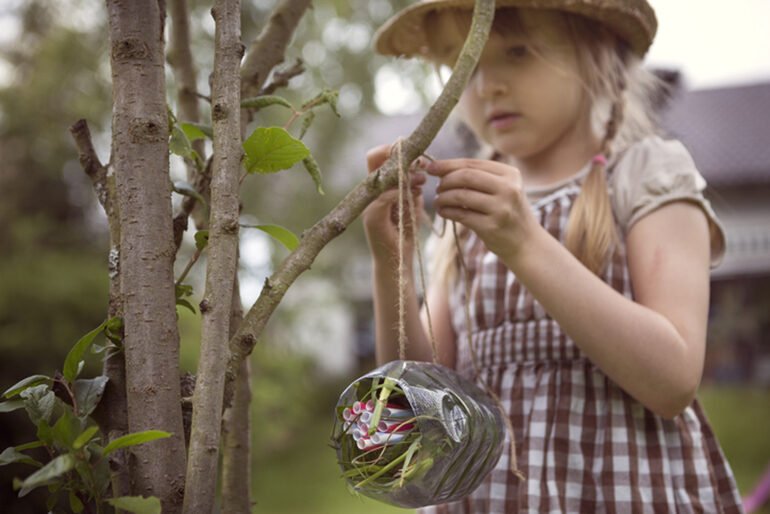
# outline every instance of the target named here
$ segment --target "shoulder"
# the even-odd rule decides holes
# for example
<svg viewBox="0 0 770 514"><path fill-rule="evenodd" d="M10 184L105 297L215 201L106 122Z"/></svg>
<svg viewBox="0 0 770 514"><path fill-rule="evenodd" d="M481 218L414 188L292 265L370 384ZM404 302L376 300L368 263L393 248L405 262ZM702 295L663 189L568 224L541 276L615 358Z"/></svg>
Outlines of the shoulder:
<svg viewBox="0 0 770 514"><path fill-rule="evenodd" d="M623 233L627 233L634 224L647 215L670 202L683 201L693 203L699 206L708 219L711 234L712 262L717 263L723 255L725 244L723 229L710 204L703 194L707 186L706 181L698 171L691 155L681 142L674 140L665 140L657 136L650 136L631 145L620 154L612 167L610 186L614 213Z"/></svg>

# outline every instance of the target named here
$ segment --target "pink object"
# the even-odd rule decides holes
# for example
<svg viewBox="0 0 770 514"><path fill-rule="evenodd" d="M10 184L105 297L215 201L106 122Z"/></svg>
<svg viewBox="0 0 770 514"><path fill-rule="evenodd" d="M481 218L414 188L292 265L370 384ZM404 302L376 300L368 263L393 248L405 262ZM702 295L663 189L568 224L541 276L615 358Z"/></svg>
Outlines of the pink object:
<svg viewBox="0 0 770 514"><path fill-rule="evenodd" d="M361 422L368 424L371 420L372 416L372 413L368 411L364 411L363 413L362 411L360 418Z"/></svg>
<svg viewBox="0 0 770 514"><path fill-rule="evenodd" d="M770 500L770 465L768 467L763 475L759 480L754 489L749 495L743 498L743 506L746 513L748 514L760 508Z"/></svg>
<svg viewBox="0 0 770 514"><path fill-rule="evenodd" d="M378 426L378 432L400 432L409 430L415 427L413 423L404 423L403 421L381 420Z"/></svg>
<svg viewBox="0 0 770 514"><path fill-rule="evenodd" d="M352 412L355 414L359 414L365 410L365 404L357 401L358 402L354 402L352 408Z"/></svg>
<svg viewBox="0 0 770 514"><path fill-rule="evenodd" d="M364 437L357 440L357 445L360 450L369 450L378 448L382 446L381 444L376 444L370 439L372 438Z"/></svg>
<svg viewBox="0 0 770 514"><path fill-rule="evenodd" d="M595 155L592 159L592 163L596 163L604 165L606 165L607 161L606 157L605 155L600 153L600 154Z"/></svg>
<svg viewBox="0 0 770 514"><path fill-rule="evenodd" d="M344 420L350 422L354 420L356 416L350 408L345 408L343 411L342 415Z"/></svg>

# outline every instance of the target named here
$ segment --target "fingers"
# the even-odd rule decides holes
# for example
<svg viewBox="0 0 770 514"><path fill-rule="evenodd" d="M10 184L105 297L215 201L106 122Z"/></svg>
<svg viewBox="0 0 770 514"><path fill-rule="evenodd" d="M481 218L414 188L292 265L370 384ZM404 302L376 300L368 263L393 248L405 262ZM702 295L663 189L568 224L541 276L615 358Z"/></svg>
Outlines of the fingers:
<svg viewBox="0 0 770 514"><path fill-rule="evenodd" d="M383 145L376 147L369 150L366 155L367 168L370 173L382 166L389 156L391 151L391 145Z"/></svg>
<svg viewBox="0 0 770 514"><path fill-rule="evenodd" d="M504 179L496 175L469 168L461 168L442 177L436 190L438 194L454 189L470 189L493 195L500 187Z"/></svg>
<svg viewBox="0 0 770 514"><path fill-rule="evenodd" d="M494 203L493 197L485 193L469 189L452 189L438 194L434 200L434 206L443 217L448 210L457 209L468 210L484 214L490 214Z"/></svg>
<svg viewBox="0 0 770 514"><path fill-rule="evenodd" d="M508 174L515 169L508 165L497 161L478 159L447 159L432 162L425 168L428 173L435 176L442 177L461 169L473 169L490 173L496 175L503 175Z"/></svg>

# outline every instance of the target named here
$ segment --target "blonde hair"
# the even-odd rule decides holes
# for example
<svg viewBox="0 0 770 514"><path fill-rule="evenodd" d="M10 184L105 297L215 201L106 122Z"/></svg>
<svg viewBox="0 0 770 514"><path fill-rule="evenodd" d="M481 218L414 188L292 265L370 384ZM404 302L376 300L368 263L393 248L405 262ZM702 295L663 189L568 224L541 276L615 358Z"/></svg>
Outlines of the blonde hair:
<svg viewBox="0 0 770 514"><path fill-rule="evenodd" d="M597 21L562 11L549 11L562 23L575 54L578 77L582 83L591 104L592 129L601 140L600 152L606 159L646 136L656 133L658 125L653 106L653 96L660 86L660 81L650 72L641 66L641 59L632 52L628 45ZM605 163L596 158L584 180L581 190L572 207L566 227L565 246L588 268L597 275L602 274L618 241L618 237L607 185ZM447 231L433 249L430 267L436 278L451 281L455 275L457 254L451 229ZM468 16L458 11L436 14L426 19L426 32L433 35L429 40L434 58L447 53L446 47L433 47L443 27L435 26L446 15L462 30ZM502 33L512 30L522 31L525 38L532 40L537 35L527 34L521 19L523 9L501 8L496 11L493 30ZM466 237L467 230L463 227L459 232ZM542 52L536 50L535 54L544 59ZM487 149L486 156L491 157Z"/></svg>

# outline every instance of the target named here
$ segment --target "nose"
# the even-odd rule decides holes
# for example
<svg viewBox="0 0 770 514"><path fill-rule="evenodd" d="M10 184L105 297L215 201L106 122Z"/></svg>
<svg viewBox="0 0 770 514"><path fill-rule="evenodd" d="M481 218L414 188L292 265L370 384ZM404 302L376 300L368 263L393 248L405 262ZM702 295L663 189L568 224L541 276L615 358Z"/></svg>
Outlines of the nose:
<svg viewBox="0 0 770 514"><path fill-rule="evenodd" d="M507 78L500 67L491 65L479 65L476 70L473 78L474 82L475 91L481 98L492 98L498 95L508 92L509 84Z"/></svg>

